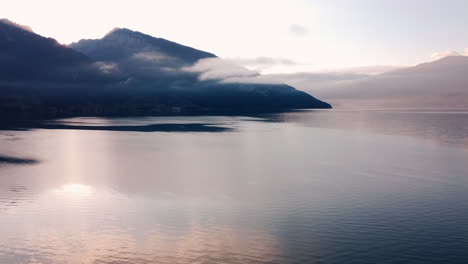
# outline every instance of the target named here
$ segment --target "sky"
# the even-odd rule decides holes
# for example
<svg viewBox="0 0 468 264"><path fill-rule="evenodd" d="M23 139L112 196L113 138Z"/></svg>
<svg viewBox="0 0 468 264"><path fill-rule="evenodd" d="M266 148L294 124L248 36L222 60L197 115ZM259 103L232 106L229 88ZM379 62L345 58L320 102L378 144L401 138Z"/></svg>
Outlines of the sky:
<svg viewBox="0 0 468 264"><path fill-rule="evenodd" d="M115 27L124 27L214 53L223 58L228 58L252 69L267 73L320 71L376 65L397 66L413 65L438 58L447 54L463 54L468 45L468 1L464 0L256 0L135 0L131 1L109 0L1 0L0 18L6 18L20 24L30 26L36 33L57 39L60 43L67 44L85 38L100 38Z"/></svg>

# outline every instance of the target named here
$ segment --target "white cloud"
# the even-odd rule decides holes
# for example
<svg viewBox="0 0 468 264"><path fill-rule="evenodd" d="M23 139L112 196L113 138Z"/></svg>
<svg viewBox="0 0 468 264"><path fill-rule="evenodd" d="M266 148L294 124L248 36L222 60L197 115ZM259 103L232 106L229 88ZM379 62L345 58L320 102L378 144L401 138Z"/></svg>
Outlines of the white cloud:
<svg viewBox="0 0 468 264"><path fill-rule="evenodd" d="M132 57L137 60L144 62L155 64L180 64L181 62L178 58L169 56L166 55L158 52L141 52L134 54Z"/></svg>
<svg viewBox="0 0 468 264"><path fill-rule="evenodd" d="M141 52L133 55L134 58L142 60L149 61L159 62L159 61L167 59L168 57L162 54L153 52Z"/></svg>
<svg viewBox="0 0 468 264"><path fill-rule="evenodd" d="M286 83L301 89L309 89L312 87L326 87L359 79L363 79L373 75L382 73L401 68L394 66L371 66L348 68L329 70L288 73L261 74L238 65L237 62L247 65L263 64L268 65L277 63L281 63L294 65L295 62L285 59L279 59L264 57L252 59L233 59L209 58L200 60L192 66L182 68L183 71L190 72L200 73L199 80L218 80L225 83L250 83L273 84L279 84Z"/></svg>
<svg viewBox="0 0 468 264"><path fill-rule="evenodd" d="M262 57L250 58L231 58L225 59L239 65L243 66L251 70L258 71L263 71L270 68L279 66L281 67L285 67L298 65L298 63L293 60L285 58L279 58L260 56Z"/></svg>
<svg viewBox="0 0 468 264"><path fill-rule="evenodd" d="M232 77L226 78L221 81L224 83L236 83L255 84L281 84L285 83L282 80L273 78L271 76L267 75L258 75L254 76L250 76Z"/></svg>
<svg viewBox="0 0 468 264"><path fill-rule="evenodd" d="M300 90L311 92L311 94L315 96L319 92L335 86L345 84L351 82L365 79L370 77L370 75L363 74L351 73L325 72L305 72L301 73L272 74L264 75L265 80L266 78L271 83L275 82L278 83L284 83L292 86Z"/></svg>
<svg viewBox="0 0 468 264"><path fill-rule="evenodd" d="M406 68L403 66L399 66L379 65L375 65L371 66L352 67L346 68L341 68L329 70L323 70L320 72L329 73L341 73L358 74L375 75L380 74L391 71L403 68Z"/></svg>
<svg viewBox="0 0 468 264"><path fill-rule="evenodd" d="M233 83L256 84L279 84L283 83L280 79L274 78L268 75L262 75L255 71L250 70L235 63L231 60L227 60L219 58L208 58L200 60L190 67L183 67L182 70L188 72L200 73L199 80L217 80L223 83ZM255 63L255 60L251 61ZM263 61L269 61L268 59Z"/></svg>
<svg viewBox="0 0 468 264"><path fill-rule="evenodd" d="M105 74L111 74L117 72L119 69L118 64L114 63L102 62L95 62L94 65L98 70Z"/></svg>
<svg viewBox="0 0 468 264"><path fill-rule="evenodd" d="M431 60L436 60L449 56L468 56L468 48L465 48L463 51L459 52L460 51L449 50L441 52L436 52L430 55Z"/></svg>
<svg viewBox="0 0 468 264"><path fill-rule="evenodd" d="M456 51L450 50L446 50L448 51L440 52L436 52L430 55L431 60L436 60L449 56L463 56L462 54Z"/></svg>
<svg viewBox="0 0 468 264"><path fill-rule="evenodd" d="M291 65L293 65L298 64L294 61L289 59L281 58L276 58L268 57L260 56L262 57L252 58L231 58L227 60L229 60L244 66L260 65L264 65L268 66L276 64Z"/></svg>
<svg viewBox="0 0 468 264"><path fill-rule="evenodd" d="M183 71L200 73L199 80L224 80L229 78L242 77L253 77L259 75L257 72L249 70L234 63L228 60L224 60L220 58L206 58L198 61L192 66L182 68Z"/></svg>
<svg viewBox="0 0 468 264"><path fill-rule="evenodd" d="M301 25L297 24L291 24L289 27L289 33L294 36L304 36L308 34L308 32L307 28Z"/></svg>

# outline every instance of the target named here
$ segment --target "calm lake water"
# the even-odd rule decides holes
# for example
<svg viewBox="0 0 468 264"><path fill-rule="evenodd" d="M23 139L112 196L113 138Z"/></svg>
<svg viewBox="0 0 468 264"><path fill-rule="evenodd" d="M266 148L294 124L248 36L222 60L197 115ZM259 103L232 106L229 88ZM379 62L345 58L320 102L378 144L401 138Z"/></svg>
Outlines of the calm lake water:
<svg viewBox="0 0 468 264"><path fill-rule="evenodd" d="M200 117L80 118L55 121L28 127L10 127L0 131L0 263L129 263L373 263L468 263L468 109L370 109L364 110L336 109L293 112L252 117L214 116Z"/></svg>

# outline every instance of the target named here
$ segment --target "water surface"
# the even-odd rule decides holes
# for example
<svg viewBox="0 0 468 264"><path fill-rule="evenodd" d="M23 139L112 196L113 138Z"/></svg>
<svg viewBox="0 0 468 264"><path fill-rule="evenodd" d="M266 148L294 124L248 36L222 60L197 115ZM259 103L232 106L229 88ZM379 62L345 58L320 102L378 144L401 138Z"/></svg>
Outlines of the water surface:
<svg viewBox="0 0 468 264"><path fill-rule="evenodd" d="M336 109L304 111L249 117L223 116L191 117L94 118L75 118L25 126L3 128L0 132L0 263L371 263L468 263L468 109Z"/></svg>

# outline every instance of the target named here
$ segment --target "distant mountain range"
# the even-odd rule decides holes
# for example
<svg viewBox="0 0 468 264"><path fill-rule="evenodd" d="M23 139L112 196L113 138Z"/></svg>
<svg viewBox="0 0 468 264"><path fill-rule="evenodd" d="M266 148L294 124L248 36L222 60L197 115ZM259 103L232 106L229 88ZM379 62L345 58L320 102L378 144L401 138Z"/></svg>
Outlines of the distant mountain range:
<svg viewBox="0 0 468 264"><path fill-rule="evenodd" d="M468 107L468 56L448 56L435 61L395 70L376 75L340 74L329 75L321 80L316 76L307 75L296 78L292 76L283 76L276 78L315 95L339 107L376 106L401 107Z"/></svg>
<svg viewBox="0 0 468 264"><path fill-rule="evenodd" d="M147 115L177 112L246 111L266 111L297 108L330 108L330 105L292 87L284 84L272 84L224 82L220 79L201 79L202 72L186 70L204 59L219 59L213 54L188 47L163 39L157 38L127 29L115 29L101 39L93 40L82 40L67 47L60 44L53 39L43 37L34 33L28 28L6 20L0 20L0 116L36 115L40 116L117 115Z"/></svg>

